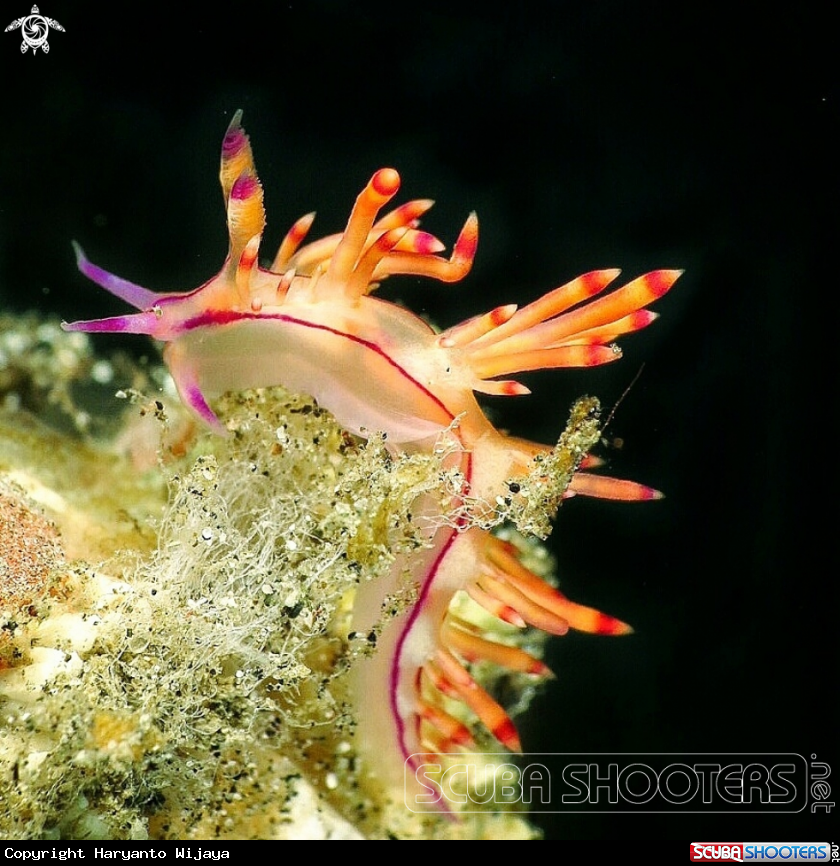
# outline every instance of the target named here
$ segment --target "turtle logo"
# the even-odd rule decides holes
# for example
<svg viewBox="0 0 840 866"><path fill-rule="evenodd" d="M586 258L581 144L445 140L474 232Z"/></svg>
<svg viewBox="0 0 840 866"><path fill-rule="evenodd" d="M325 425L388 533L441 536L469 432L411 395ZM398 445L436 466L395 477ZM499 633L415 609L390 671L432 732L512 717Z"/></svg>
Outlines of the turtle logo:
<svg viewBox="0 0 840 866"><path fill-rule="evenodd" d="M30 15L14 20L4 31L8 32L20 28L23 40L20 51L25 54L31 46L34 55L40 47L46 55L49 51L49 45L47 39L49 28L59 31L64 32L64 28L55 20L40 14L37 5L33 5Z"/></svg>

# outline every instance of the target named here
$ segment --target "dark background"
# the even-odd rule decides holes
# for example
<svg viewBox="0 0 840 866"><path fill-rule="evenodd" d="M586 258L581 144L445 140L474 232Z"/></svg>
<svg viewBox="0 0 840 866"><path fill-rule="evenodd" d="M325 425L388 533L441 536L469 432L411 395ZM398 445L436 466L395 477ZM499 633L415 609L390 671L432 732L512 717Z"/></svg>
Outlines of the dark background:
<svg viewBox="0 0 840 866"><path fill-rule="evenodd" d="M423 225L450 244L470 209L479 211L482 233L475 269L461 285L395 278L381 290L446 325L503 302L526 301L588 269L621 266L628 278L661 266L687 272L656 308L663 318L646 331L623 339L624 360L603 369L529 374L533 397L490 400L497 423L538 441L555 440L573 398L589 391L611 407L645 364L605 435L625 445L604 450L613 472L666 490L663 502L631 505L575 500L563 507L552 541L567 594L629 620L638 634L621 640L570 637L552 642L549 660L558 674L521 725L529 752L795 752L837 765L835 602L837 509L833 422L836 285L826 254L837 238L836 69L827 21L788 7L784 16L738 4L728 12L697 4L513 3L501 11L434 11L427 5L324 2L233 5L224 18L204 6L189 16L161 4L102 7L46 0L40 8L67 30L50 34L50 54L19 54L20 32L0 36L3 101L0 144L0 301L11 310L35 308L69 319L117 314L124 307L76 273L69 240L78 239L94 262L156 290L190 289L217 272L226 249L223 207L216 178L220 140L233 110L242 108L265 189L269 223L263 251L268 256L294 218L317 208L316 236L341 229L354 197L376 167L393 164L403 175L402 199L429 196L439 202ZM713 816L537 817L549 838L826 837L829 820L823 813L743 818Z"/></svg>

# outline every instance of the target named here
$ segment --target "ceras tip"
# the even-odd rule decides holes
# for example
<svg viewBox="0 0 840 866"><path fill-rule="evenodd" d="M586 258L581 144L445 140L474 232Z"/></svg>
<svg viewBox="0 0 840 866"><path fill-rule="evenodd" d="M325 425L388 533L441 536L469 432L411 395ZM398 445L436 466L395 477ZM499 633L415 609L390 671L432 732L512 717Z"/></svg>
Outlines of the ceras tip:
<svg viewBox="0 0 840 866"><path fill-rule="evenodd" d="M653 271L644 276L651 293L657 298L662 296L669 291L678 278L685 272L677 269L669 270L661 270Z"/></svg>
<svg viewBox="0 0 840 866"><path fill-rule="evenodd" d="M430 255L445 250L445 245L440 240L430 233L422 231L415 231L411 238L411 243L408 250L423 255Z"/></svg>
<svg viewBox="0 0 840 866"><path fill-rule="evenodd" d="M599 616L591 630L594 634L606 636L624 636L633 634L634 630L630 625L616 618L610 616L606 614L600 613Z"/></svg>
<svg viewBox="0 0 840 866"><path fill-rule="evenodd" d="M476 253L478 242L478 219L477 214L473 211L469 215L457 239L453 249L453 261L466 262L471 266Z"/></svg>
<svg viewBox="0 0 840 866"><path fill-rule="evenodd" d="M371 188L380 196L385 200L390 199L399 190L400 184L400 177L398 172L392 168L384 168L377 171L373 176L370 183Z"/></svg>

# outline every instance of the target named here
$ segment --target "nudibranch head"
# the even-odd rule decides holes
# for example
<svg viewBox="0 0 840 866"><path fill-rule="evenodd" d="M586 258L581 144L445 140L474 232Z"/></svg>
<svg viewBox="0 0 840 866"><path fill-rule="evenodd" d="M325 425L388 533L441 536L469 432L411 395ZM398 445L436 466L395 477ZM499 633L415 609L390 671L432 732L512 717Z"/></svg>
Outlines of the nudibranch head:
<svg viewBox="0 0 840 866"><path fill-rule="evenodd" d="M359 689L367 694L368 709L360 711L360 747L381 781L401 785L403 769L417 769L412 755L422 752L449 753L474 742L463 720L474 714L504 747L519 749L519 737L507 713L470 673L470 664L486 660L529 676L545 675L545 665L518 647L502 645L449 609L459 589L500 622L562 634L570 628L601 634L628 634L631 628L619 620L572 602L523 565L517 549L486 532L495 501L514 492L513 478L556 474L563 480L549 510L563 497L578 494L622 500L654 500L660 494L642 484L590 474L598 463L585 453L597 439L597 421L581 409L555 450L499 433L481 411L473 392L513 396L529 390L508 375L536 369L606 364L621 357L615 339L649 325L657 316L646 307L668 291L681 271L653 270L604 295L620 272L612 269L591 271L523 306L504 305L437 333L419 317L371 294L381 280L396 274L427 276L445 282L461 280L471 268L479 236L476 214L469 215L448 258L439 255L445 245L418 225L431 200L411 200L379 216L399 190L400 177L392 167L377 170L357 198L344 231L303 244L315 216L307 213L292 225L268 268L258 262L266 222L262 191L249 141L236 112L222 143L220 175L229 235L228 254L218 274L198 288L180 293L157 293L116 276L91 263L76 245L80 272L139 311L125 316L64 324L67 330L145 334L165 343L164 358L185 404L217 433L228 432L208 404L209 395L276 384L314 397L348 430L362 436L384 432L392 448L430 449L443 433L452 445L450 463L462 482L451 503L452 518L428 521L428 547L409 562L400 562L381 587L360 586L353 621L362 634L379 625L385 598L407 579L415 584L416 603L384 628L376 659L363 667ZM430 518L431 504L421 500L416 511Z"/></svg>

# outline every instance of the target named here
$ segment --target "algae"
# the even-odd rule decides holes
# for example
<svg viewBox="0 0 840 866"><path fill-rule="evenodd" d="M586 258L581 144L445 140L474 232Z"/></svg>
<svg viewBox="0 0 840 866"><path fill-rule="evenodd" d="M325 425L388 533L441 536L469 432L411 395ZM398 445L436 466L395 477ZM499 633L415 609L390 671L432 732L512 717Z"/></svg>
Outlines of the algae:
<svg viewBox="0 0 840 866"><path fill-rule="evenodd" d="M448 503L458 482L443 466L444 453L407 455L389 451L380 436L361 443L309 399L271 388L223 397L215 406L233 434L226 440L197 431L176 400L164 368L120 357L96 358L86 335L61 333L56 322L27 317L0 320L0 835L6 838L189 839L276 838L308 836L529 837L535 832L516 812L468 816L463 822L412 813L357 778L348 674L356 659L375 651L376 636L349 632L354 587L379 576L400 556L429 543L410 513L420 494ZM498 504L486 525L514 521L543 535L574 468L597 436L597 403L578 404L559 448L523 482L523 494ZM531 677L485 674L523 709L535 687ZM552 570L549 556L508 527L504 530L543 575ZM538 651L543 637L496 623L500 638ZM459 616L482 617L471 601L458 596ZM412 600L409 586L392 604L397 612Z"/></svg>

